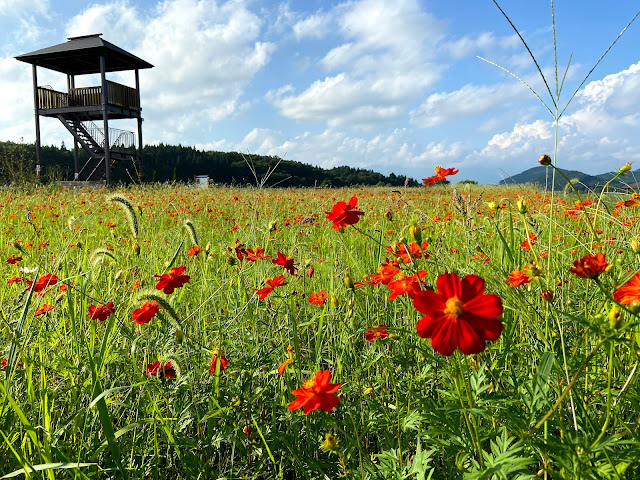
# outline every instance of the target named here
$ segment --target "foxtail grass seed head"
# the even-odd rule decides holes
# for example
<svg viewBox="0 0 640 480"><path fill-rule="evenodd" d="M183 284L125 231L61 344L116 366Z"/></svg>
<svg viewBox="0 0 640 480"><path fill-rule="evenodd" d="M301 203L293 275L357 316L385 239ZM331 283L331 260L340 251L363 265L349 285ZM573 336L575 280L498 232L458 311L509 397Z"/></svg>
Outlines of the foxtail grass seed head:
<svg viewBox="0 0 640 480"><path fill-rule="evenodd" d="M519 198L516 203L517 207L519 213L523 214L527 213L527 206L525 200L521 198Z"/></svg>
<svg viewBox="0 0 640 480"><path fill-rule="evenodd" d="M327 433L324 440L320 442L320 447L324 452L333 453L337 453L338 448L339 438L331 433Z"/></svg>
<svg viewBox="0 0 640 480"><path fill-rule="evenodd" d="M275 221L271 221L268 226L269 231L272 232L276 231L277 229L277 222Z"/></svg>
<svg viewBox="0 0 640 480"><path fill-rule="evenodd" d="M541 164L539 165L548 166L552 164L552 161L549 155L545 154L539 157L538 162Z"/></svg>
<svg viewBox="0 0 640 480"><path fill-rule="evenodd" d="M629 305L629 309L635 314L639 313L640 311L640 299L633 299Z"/></svg>
<svg viewBox="0 0 640 480"><path fill-rule="evenodd" d="M107 200L113 202L118 203L123 206L125 215L126 217L133 237L137 239L138 238L139 230L137 215L133 206L128 199L123 196L118 194L108 196Z"/></svg>
<svg viewBox="0 0 640 480"><path fill-rule="evenodd" d="M613 305L608 314L609 324L611 328L615 329L621 324L623 316L623 312L622 308L618 305Z"/></svg>
<svg viewBox="0 0 640 480"><path fill-rule="evenodd" d="M190 219L188 219L184 221L183 226L185 229L192 242L195 246L199 245L196 231L195 227L193 223Z"/></svg>

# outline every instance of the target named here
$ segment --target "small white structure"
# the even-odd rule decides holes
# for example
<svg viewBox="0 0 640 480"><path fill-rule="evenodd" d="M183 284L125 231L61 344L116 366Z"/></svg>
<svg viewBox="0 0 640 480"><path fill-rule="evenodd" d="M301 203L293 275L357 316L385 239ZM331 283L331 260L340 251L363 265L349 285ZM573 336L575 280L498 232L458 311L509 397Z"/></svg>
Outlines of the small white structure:
<svg viewBox="0 0 640 480"><path fill-rule="evenodd" d="M196 186L196 187L203 188L207 188L209 185L209 176L207 175L198 175L194 177L194 182Z"/></svg>

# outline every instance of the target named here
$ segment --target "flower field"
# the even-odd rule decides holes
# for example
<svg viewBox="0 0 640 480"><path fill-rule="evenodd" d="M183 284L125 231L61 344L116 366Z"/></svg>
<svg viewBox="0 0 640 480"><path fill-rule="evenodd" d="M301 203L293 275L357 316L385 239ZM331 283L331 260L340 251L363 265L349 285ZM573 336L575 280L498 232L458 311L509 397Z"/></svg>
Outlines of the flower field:
<svg viewBox="0 0 640 480"><path fill-rule="evenodd" d="M0 297L0 478L25 478L374 479L640 479L640 393L638 366L640 359L640 251L637 195L595 192L579 197L508 187L435 185L421 188L312 189L208 188L169 185L110 190L0 189L1 243L4 251ZM433 183L458 171L442 169L424 183Z"/></svg>

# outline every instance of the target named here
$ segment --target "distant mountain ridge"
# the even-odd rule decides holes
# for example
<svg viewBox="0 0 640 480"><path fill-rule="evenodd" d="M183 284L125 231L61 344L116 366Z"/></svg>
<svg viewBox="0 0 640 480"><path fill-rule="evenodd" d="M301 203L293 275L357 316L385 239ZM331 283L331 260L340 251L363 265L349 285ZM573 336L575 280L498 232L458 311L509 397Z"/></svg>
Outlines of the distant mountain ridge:
<svg viewBox="0 0 640 480"><path fill-rule="evenodd" d="M553 175L553 171L552 167L538 166L529 169L500 181L498 185L529 184L535 184L542 187L547 186L550 190ZM580 182L576 184L577 189L585 190L586 188L593 189L601 188L616 175L616 172L611 172L595 175L591 175L575 170L569 170L559 169L571 180L576 179ZM612 182L611 187L620 187L637 181L632 174L636 172L631 172L625 176L619 178ZM564 189L568 182L559 174L555 174L555 189Z"/></svg>

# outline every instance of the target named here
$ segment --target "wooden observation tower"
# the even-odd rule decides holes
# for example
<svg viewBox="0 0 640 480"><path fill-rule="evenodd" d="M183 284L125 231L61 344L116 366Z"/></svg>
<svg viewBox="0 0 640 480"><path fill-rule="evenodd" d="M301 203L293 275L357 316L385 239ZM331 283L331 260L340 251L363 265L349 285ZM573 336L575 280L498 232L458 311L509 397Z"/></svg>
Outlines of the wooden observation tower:
<svg viewBox="0 0 640 480"><path fill-rule="evenodd" d="M139 69L153 68L151 64L101 38L101 34L71 37L64 43L17 56L16 59L32 65L36 136L36 161L40 165L40 116L57 118L74 137L74 181L104 181L107 185L111 185L111 172L120 161L127 160L135 162L142 173L142 120L140 102ZM37 66L67 74L67 92L59 92L48 86L37 86ZM106 79L106 72L135 71L135 89ZM118 119L137 119L137 143L135 133L109 127L109 121ZM75 88L76 75L100 74L100 86ZM81 165L78 145L90 157Z"/></svg>

